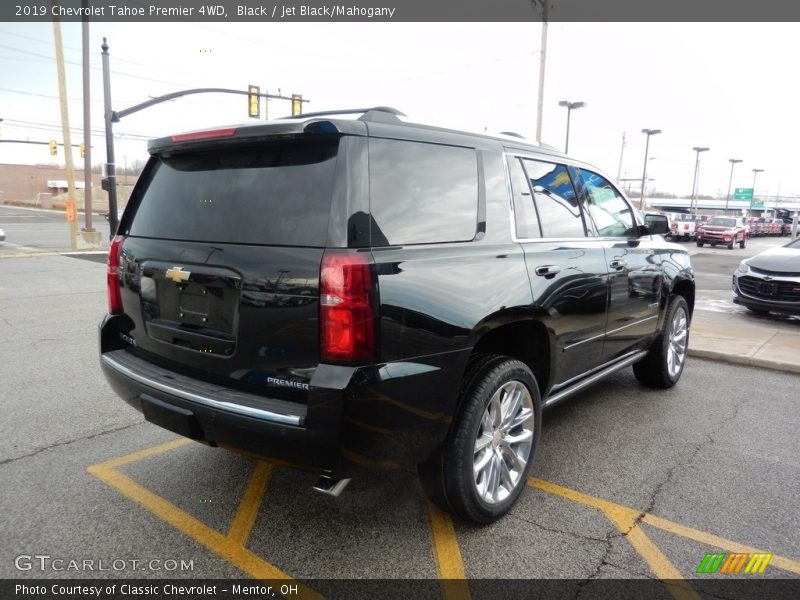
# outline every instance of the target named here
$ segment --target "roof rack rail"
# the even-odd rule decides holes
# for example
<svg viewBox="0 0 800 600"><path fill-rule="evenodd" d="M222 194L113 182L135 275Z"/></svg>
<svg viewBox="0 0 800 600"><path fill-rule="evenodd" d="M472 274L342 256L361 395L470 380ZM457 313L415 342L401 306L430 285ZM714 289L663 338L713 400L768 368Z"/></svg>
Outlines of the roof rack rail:
<svg viewBox="0 0 800 600"><path fill-rule="evenodd" d="M503 131L499 133L502 135L519 138L521 139L525 139L526 138L522 135L518 133L510 131Z"/></svg>
<svg viewBox="0 0 800 600"><path fill-rule="evenodd" d="M379 107L335 110L308 113L283 117L285 119L303 119L313 117L322 117L342 115L359 114L363 115L358 119L363 121L382 120L399 121L398 116L407 116L400 111L392 107L378 106Z"/></svg>

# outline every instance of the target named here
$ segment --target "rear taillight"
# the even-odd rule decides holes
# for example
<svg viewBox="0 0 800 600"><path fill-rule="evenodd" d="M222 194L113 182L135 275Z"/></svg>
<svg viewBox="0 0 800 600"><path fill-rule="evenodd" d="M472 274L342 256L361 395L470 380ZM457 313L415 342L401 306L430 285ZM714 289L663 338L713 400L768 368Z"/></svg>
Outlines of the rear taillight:
<svg viewBox="0 0 800 600"><path fill-rule="evenodd" d="M109 313L113 314L122 312L122 304L120 290L120 274L119 272L121 247L125 237L119 236L115 236L110 245L107 263L107 284L109 308Z"/></svg>
<svg viewBox="0 0 800 600"><path fill-rule="evenodd" d="M344 252L326 252L322 259L320 275L320 357L322 362L344 364L356 364L373 362L375 357L374 288L370 256L363 253L342 251Z"/></svg>

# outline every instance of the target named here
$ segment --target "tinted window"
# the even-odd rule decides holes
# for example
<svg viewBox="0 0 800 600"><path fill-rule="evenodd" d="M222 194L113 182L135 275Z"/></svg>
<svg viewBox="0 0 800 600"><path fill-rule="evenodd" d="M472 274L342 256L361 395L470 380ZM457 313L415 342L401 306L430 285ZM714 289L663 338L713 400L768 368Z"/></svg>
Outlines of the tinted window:
<svg viewBox="0 0 800 600"><path fill-rule="evenodd" d="M384 240L391 245L473 240L476 234L478 201L477 155L473 149L414 142L370 138L369 144L370 200L373 246Z"/></svg>
<svg viewBox="0 0 800 600"><path fill-rule="evenodd" d="M638 236L632 209L617 190L606 179L599 175L585 170L580 170L580 174L586 195L586 207L600 235L609 237Z"/></svg>
<svg viewBox="0 0 800 600"><path fill-rule="evenodd" d="M223 243L264 244L295 246L325 246L338 141L322 143L284 143L274 146L257 146L202 153L157 158L130 228L130 235L181 240L193 240Z"/></svg>
<svg viewBox="0 0 800 600"><path fill-rule="evenodd" d="M514 206L516 234L519 239L540 238L540 230L531 192L526 175L518 158L508 157L508 163L512 189Z"/></svg>
<svg viewBox="0 0 800 600"><path fill-rule="evenodd" d="M585 237L585 231L580 208L575 191L567 170L564 166L527 159L523 159L524 166L533 191L535 204L543 237L557 238L562 237Z"/></svg>

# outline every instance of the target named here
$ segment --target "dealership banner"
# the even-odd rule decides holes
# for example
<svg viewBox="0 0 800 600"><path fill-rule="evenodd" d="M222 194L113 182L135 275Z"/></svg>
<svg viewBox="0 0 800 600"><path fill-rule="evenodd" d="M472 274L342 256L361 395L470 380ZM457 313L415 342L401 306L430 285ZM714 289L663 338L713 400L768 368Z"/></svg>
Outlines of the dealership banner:
<svg viewBox="0 0 800 600"><path fill-rule="evenodd" d="M800 17L800 3L783 0L761 0L755 3L720 0L672 0L666 1L638 0L401 0L358 0L345 2L312 0L210 0L206 2L195 0L10 0L0 3L0 21L17 22L60 21L135 22L449 22L533 22L545 20L550 22L753 22L799 21Z"/></svg>

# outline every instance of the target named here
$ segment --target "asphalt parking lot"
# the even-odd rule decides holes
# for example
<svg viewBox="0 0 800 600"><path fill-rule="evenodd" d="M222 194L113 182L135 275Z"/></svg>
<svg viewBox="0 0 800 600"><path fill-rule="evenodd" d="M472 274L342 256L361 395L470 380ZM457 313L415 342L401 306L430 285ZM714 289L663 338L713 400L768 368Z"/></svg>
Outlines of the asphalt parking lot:
<svg viewBox="0 0 800 600"><path fill-rule="evenodd" d="M315 477L223 450L188 442L149 424L111 393L98 368L95 331L105 307L104 265L59 255L0 259L0 399L5 413L0 425L0 578L53 578L110 577L295 579L309 597L326 595L324 580L341 578L574 579L577 593L607 578L688 579L688 587L663 589L664 597L699 598L709 579L800 578L800 470L796 432L800 426L796 402L800 376L692 359L678 387L663 393L641 388L627 370L545 413L543 437L529 487L510 515L490 527L477 527L453 520L429 506L412 471L375 472L353 481L341 497L333 500L310 491ZM696 574L702 559L710 552L772 553L765 572L757 574ZM443 591L445 596L468 597L474 585L457 581Z"/></svg>

